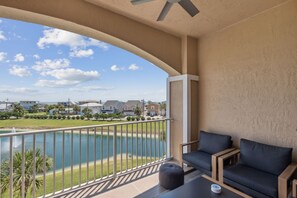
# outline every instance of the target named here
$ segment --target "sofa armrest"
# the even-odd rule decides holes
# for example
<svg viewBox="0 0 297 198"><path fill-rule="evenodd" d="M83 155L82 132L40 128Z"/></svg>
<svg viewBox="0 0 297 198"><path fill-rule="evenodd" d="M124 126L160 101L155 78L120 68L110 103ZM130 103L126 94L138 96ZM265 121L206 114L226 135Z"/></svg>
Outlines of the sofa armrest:
<svg viewBox="0 0 297 198"><path fill-rule="evenodd" d="M224 161L226 160L239 155L240 154L240 150L238 149L236 149L226 154L219 157L218 158L218 167L219 181L223 183L223 177Z"/></svg>
<svg viewBox="0 0 297 198"><path fill-rule="evenodd" d="M288 194L288 181L294 173L295 172L297 168L297 164L295 163L291 163L281 174L278 178L278 197L281 198L287 198Z"/></svg>
<svg viewBox="0 0 297 198"><path fill-rule="evenodd" d="M183 147L186 146L191 145L197 143L198 145L199 141L200 140L196 140L189 142L180 144L180 150L179 148L180 155L181 165L183 169L183 157L182 159L183 151Z"/></svg>
<svg viewBox="0 0 297 198"><path fill-rule="evenodd" d="M181 147L187 146L192 144L200 142L198 141L200 140L196 140L186 143L180 144Z"/></svg>
<svg viewBox="0 0 297 198"><path fill-rule="evenodd" d="M216 180L217 180L217 174L218 170L217 172L218 166L218 157L222 156L235 150L235 148L228 148L230 149L226 149L220 152L213 154L211 158L212 168L212 178Z"/></svg>

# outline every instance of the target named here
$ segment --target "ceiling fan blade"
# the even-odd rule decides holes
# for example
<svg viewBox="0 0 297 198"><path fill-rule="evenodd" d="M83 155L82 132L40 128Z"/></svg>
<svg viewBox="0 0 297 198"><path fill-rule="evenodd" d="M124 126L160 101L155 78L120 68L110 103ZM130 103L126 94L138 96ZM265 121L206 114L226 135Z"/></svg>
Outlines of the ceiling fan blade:
<svg viewBox="0 0 297 198"><path fill-rule="evenodd" d="M136 5L148 2L152 1L154 0L131 0L131 3L134 5Z"/></svg>
<svg viewBox="0 0 297 198"><path fill-rule="evenodd" d="M180 0L182 1L178 2L192 17L199 13L199 11L193 3L189 0Z"/></svg>
<svg viewBox="0 0 297 198"><path fill-rule="evenodd" d="M158 21L163 21L166 16L168 13L173 4L174 3L171 3L167 1L160 14L157 20Z"/></svg>

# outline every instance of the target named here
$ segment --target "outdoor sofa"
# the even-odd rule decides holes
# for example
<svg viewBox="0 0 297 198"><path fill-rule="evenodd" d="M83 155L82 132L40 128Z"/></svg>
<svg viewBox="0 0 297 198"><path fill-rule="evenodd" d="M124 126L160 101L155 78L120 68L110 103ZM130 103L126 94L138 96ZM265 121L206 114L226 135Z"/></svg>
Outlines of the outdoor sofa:
<svg viewBox="0 0 297 198"><path fill-rule="evenodd" d="M219 181L231 186L253 197L262 198L288 198L288 188L290 179L296 168L296 164L292 162L292 148L279 147L260 143L244 139L241 139L240 144L240 150L235 150L218 158L219 168ZM223 162L228 159L232 159L236 161L235 165L228 166Z"/></svg>
<svg viewBox="0 0 297 198"><path fill-rule="evenodd" d="M232 147L232 143L231 136L227 135L224 135L202 131L200 131L200 139L195 141L188 142L180 145L180 150L182 162L182 168L184 163L193 167L210 176L215 179L217 179L217 159L218 157L236 149ZM187 153L183 153L184 147L192 145L194 144L198 144L198 149Z"/></svg>

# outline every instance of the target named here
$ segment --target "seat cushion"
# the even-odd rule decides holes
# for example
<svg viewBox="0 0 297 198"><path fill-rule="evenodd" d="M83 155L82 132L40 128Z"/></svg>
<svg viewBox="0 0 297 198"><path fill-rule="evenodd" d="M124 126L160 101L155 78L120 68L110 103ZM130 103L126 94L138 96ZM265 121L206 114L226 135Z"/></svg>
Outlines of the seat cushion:
<svg viewBox="0 0 297 198"><path fill-rule="evenodd" d="M211 154L211 155L219 152L229 148L232 146L231 136L226 135L222 135L214 133L210 133L202 131L200 131L199 146L198 150Z"/></svg>
<svg viewBox="0 0 297 198"><path fill-rule="evenodd" d="M211 155L205 152L201 151L194 151L189 153L183 154L183 160L190 163L190 164L195 165L195 168L201 168L206 170L211 171Z"/></svg>
<svg viewBox="0 0 297 198"><path fill-rule="evenodd" d="M280 175L283 171L292 161L292 148L279 147L265 144L263 144L248 140L244 139L241 139L240 146L240 162L241 164L249 166L275 175Z"/></svg>
<svg viewBox="0 0 297 198"><path fill-rule="evenodd" d="M240 184L253 190L269 196L272 197L277 197L278 193L278 177L275 175L255 169L251 167L238 164L238 165L224 169L224 178L235 182ZM242 189L238 189L242 191L244 190Z"/></svg>

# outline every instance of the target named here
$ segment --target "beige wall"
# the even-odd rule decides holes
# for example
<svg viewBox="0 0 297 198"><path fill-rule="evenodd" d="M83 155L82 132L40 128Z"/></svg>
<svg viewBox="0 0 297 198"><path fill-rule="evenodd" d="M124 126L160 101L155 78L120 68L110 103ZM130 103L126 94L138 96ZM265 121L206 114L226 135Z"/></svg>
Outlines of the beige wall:
<svg viewBox="0 0 297 198"><path fill-rule="evenodd" d="M265 143L295 148L294 154L296 160L297 148L297 0L291 0L286 3L250 18L214 34L203 37L199 39L198 50L198 58L200 82L199 96L199 124L201 129L212 131L216 131L227 134L232 135L237 146L239 138L246 138Z"/></svg>

